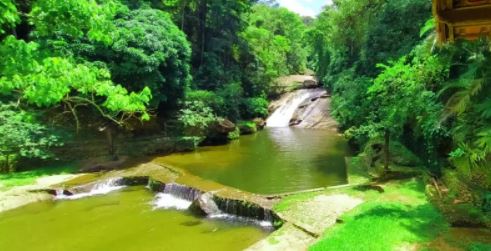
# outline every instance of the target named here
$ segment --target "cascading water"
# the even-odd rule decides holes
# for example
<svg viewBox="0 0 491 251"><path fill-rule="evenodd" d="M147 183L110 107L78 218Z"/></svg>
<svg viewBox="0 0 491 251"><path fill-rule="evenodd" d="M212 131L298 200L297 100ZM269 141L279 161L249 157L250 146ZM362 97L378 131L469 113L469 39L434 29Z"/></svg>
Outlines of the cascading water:
<svg viewBox="0 0 491 251"><path fill-rule="evenodd" d="M204 193L199 190L181 185L177 184L166 184L163 192L158 193L152 203L154 209L165 209L188 210L194 202L208 218L215 219L220 219L230 221L234 221L257 225L267 228L271 228L273 219L269 210L265 210L261 208L245 207L237 201L227 199L216 201L213 193Z"/></svg>
<svg viewBox="0 0 491 251"><path fill-rule="evenodd" d="M310 99L315 97L319 93L318 89L302 89L294 92L289 95L283 100L282 99L279 106L267 120L265 125L268 127L288 127L293 116L295 112L302 103Z"/></svg>
<svg viewBox="0 0 491 251"><path fill-rule="evenodd" d="M177 184L166 184L163 192L157 194L155 199L153 202L154 209L168 209L187 210L191 206L192 202L198 198L201 194L201 192L195 189L184 186Z"/></svg>
<svg viewBox="0 0 491 251"><path fill-rule="evenodd" d="M127 186L121 185L122 178L113 178L100 183L96 183L88 192L84 192L72 194L68 194L65 190L61 189L56 191L56 194L55 199L58 200L62 200L67 199L72 200L97 195L103 195L123 188Z"/></svg>

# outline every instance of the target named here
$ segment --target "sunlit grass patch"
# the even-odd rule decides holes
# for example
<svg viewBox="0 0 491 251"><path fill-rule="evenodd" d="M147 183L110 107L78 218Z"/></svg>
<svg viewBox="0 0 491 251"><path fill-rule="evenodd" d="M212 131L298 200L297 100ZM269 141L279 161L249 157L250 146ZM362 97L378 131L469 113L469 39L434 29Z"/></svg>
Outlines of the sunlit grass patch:
<svg viewBox="0 0 491 251"><path fill-rule="evenodd" d="M33 170L3 174L0 174L0 188L6 188L16 186L26 185L33 184L37 178L50 175L63 174L75 172L76 168L73 164L63 164L65 165L48 166L37 168Z"/></svg>
<svg viewBox="0 0 491 251"><path fill-rule="evenodd" d="M324 238L312 246L310 250L334 250L338 251L347 250L393 250L400 245L407 243L417 243L429 241L437 236L438 233L445 230L448 226L443 217L433 206L427 203L415 206L398 203L390 203L368 202L342 217L342 222L326 232Z"/></svg>

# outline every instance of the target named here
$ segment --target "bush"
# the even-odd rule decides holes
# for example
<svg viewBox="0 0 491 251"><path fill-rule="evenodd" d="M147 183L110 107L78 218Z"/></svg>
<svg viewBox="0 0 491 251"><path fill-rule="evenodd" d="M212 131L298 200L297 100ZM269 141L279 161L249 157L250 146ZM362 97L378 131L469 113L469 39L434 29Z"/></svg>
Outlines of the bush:
<svg viewBox="0 0 491 251"><path fill-rule="evenodd" d="M237 126L235 129L235 130L229 133L228 134L227 138L230 140L235 140L239 139L240 135L240 130Z"/></svg>
<svg viewBox="0 0 491 251"><path fill-rule="evenodd" d="M216 114L223 106L224 102L223 98L219 96L215 93L211 91L203 90L191 90L186 93L186 101L191 102L201 102L214 110Z"/></svg>
<svg viewBox="0 0 491 251"><path fill-rule="evenodd" d="M237 127L239 128L241 136L242 135L244 135L253 134L257 132L257 127L255 122L251 121L240 121L237 123Z"/></svg>
<svg viewBox="0 0 491 251"><path fill-rule="evenodd" d="M59 145L59 139L50 133L47 127L39 123L32 114L21 110L13 105L0 104L0 157L2 157L2 165L0 165L0 171L6 172L15 170L15 160L20 157L31 158L37 158L46 159L52 157L52 154L48 151L51 146Z"/></svg>
<svg viewBox="0 0 491 251"><path fill-rule="evenodd" d="M185 134L195 136L204 136L207 130L210 125L218 120L218 119L210 107L206 106L203 102L199 101L189 101L185 103L184 108L180 110L179 121L183 123Z"/></svg>
<svg viewBox="0 0 491 251"><path fill-rule="evenodd" d="M255 118L259 117L264 118L268 116L268 108L269 102L263 97L256 97L252 98L249 98L245 99L243 103L244 107L243 116L245 118Z"/></svg>
<svg viewBox="0 0 491 251"><path fill-rule="evenodd" d="M224 86L217 91L217 94L222 98L223 102L222 106L216 111L219 116L225 117L233 121L237 121L240 117L240 105L242 100L243 94L243 90L239 82L235 82Z"/></svg>

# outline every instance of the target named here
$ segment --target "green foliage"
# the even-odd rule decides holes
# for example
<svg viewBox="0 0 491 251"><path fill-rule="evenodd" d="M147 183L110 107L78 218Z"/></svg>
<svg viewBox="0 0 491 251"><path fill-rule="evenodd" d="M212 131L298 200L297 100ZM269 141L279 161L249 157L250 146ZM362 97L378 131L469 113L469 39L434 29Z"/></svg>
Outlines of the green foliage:
<svg viewBox="0 0 491 251"><path fill-rule="evenodd" d="M220 111L221 108L224 107L224 101L222 97L220 96L215 92L203 90L188 90L186 93L186 101L194 102L195 101L201 102L207 106L213 109L214 112Z"/></svg>
<svg viewBox="0 0 491 251"><path fill-rule="evenodd" d="M239 121L235 124L237 124L237 127L240 131L240 135L244 135L253 134L257 132L257 126L255 122L253 121Z"/></svg>
<svg viewBox="0 0 491 251"><path fill-rule="evenodd" d="M41 37L54 37L67 36L73 39L83 38L86 34L89 39L107 44L111 43L112 36L111 35L114 28L113 18L121 6L116 2L112 0L94 1L96 0L67 0L61 1L43 0L34 1L30 15L30 21L35 27L35 35Z"/></svg>
<svg viewBox="0 0 491 251"><path fill-rule="evenodd" d="M487 163L491 154L491 101L488 94L491 92L491 49L488 41L478 41L473 43L464 43L458 46L463 50L453 52L452 58L456 62L452 70L459 73L457 78L451 80L449 84L443 88L441 92L446 98L447 111L445 115L449 118L454 117L457 119L453 132L454 139L458 144L452 155L454 159L464 158L473 166L482 166Z"/></svg>
<svg viewBox="0 0 491 251"><path fill-rule="evenodd" d="M368 116L371 110L371 104L368 98L367 90L372 83L372 79L365 77L355 78L353 71L346 71L338 80L334 86L333 92L337 94L332 99L333 115L340 124L346 129L354 126L363 124L365 120Z"/></svg>
<svg viewBox="0 0 491 251"><path fill-rule="evenodd" d="M210 125L218 120L218 119L213 112L213 110L204 103L200 101L188 101L180 112L179 119L183 124L188 135L199 136L203 136L206 130Z"/></svg>
<svg viewBox="0 0 491 251"><path fill-rule="evenodd" d="M125 119L138 115L143 120L149 119L145 108L151 98L150 90L146 87L139 93L129 92L124 88L111 82L109 72L90 63L78 64L73 59L56 57L43 57L44 52L39 49L39 45L34 42L26 43L9 35L0 46L0 54L7 59L0 62L0 71L2 75L0 79L0 93L7 97L14 99L19 99L27 105L34 105L38 107L50 107L65 104L78 122L76 111L77 106L92 106L104 117L122 125Z"/></svg>
<svg viewBox="0 0 491 251"><path fill-rule="evenodd" d="M143 86L149 87L153 94L152 104L155 106L160 104L174 106L176 102L184 96L184 91L190 79L189 70L189 62L191 54L190 48L185 36L173 23L168 15L160 10L146 8L131 11L114 22L115 28L113 42L109 50L99 46L97 53L108 64L113 80L131 90L139 90Z"/></svg>
<svg viewBox="0 0 491 251"><path fill-rule="evenodd" d="M249 25L242 35L265 69L265 74L269 77L277 77L283 75L298 73L302 73L305 69L306 61L306 51L303 45L302 40L305 30L305 26L300 16L284 8L273 7L263 4L258 4L253 7L253 11L248 18Z"/></svg>
<svg viewBox="0 0 491 251"><path fill-rule="evenodd" d="M310 44L309 48L311 55L308 62L316 71L319 78L327 86L332 88L344 71L353 69L356 75L366 75L370 77L376 76L379 71L376 67L376 63L384 63L390 60L394 60L410 52L415 45L421 40L419 36L420 28L431 15L431 2L424 0L399 0L389 1L377 0L373 1L363 0L340 0L325 9L314 22L307 34L306 39Z"/></svg>
<svg viewBox="0 0 491 251"><path fill-rule="evenodd" d="M244 100L244 104L243 117L248 118L258 118L256 117L264 118L268 116L268 107L269 103L266 98L261 97L258 97L254 98L248 98Z"/></svg>
<svg viewBox="0 0 491 251"><path fill-rule="evenodd" d="M219 116L225 117L233 121L240 119L240 107L242 99L243 94L243 90L240 83L231 83L217 90L217 94L221 97L223 101L223 105L220 110L216 111Z"/></svg>
<svg viewBox="0 0 491 251"><path fill-rule="evenodd" d="M51 134L50 133L47 127L39 123L32 114L21 110L13 105L0 103L0 154L3 158L0 169L4 173L15 169L15 160L20 157L45 159L52 157L48 149L53 146L59 145L59 138Z"/></svg>
<svg viewBox="0 0 491 251"><path fill-rule="evenodd" d="M0 35L4 35L5 31L4 29L14 27L20 20L15 4L10 0L0 0Z"/></svg>
<svg viewBox="0 0 491 251"><path fill-rule="evenodd" d="M240 138L240 130L237 126L234 130L235 131L229 132L227 136L228 140L236 140Z"/></svg>

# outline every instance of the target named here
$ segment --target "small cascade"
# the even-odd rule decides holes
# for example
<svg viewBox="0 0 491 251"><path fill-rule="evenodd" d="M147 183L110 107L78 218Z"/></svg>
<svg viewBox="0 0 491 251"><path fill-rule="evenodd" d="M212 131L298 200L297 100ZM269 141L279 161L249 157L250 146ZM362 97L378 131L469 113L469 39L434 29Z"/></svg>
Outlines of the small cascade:
<svg viewBox="0 0 491 251"><path fill-rule="evenodd" d="M275 218L271 210L263 208L258 205L242 201L226 199L215 197L215 201L222 214L209 215L209 217L214 218L218 218L235 220L239 221L248 222L259 225L263 227L269 228L273 227L273 223Z"/></svg>
<svg viewBox="0 0 491 251"><path fill-rule="evenodd" d="M268 127L288 127L293 116L301 104L308 100L316 97L319 93L318 89L300 89L290 94L285 98L281 100L279 106L267 120L266 125Z"/></svg>
<svg viewBox="0 0 491 251"><path fill-rule="evenodd" d="M213 219L220 219L230 221L234 221L258 225L267 228L272 228L275 218L271 210L262 208L258 205L251 203L219 197L211 192L205 193L197 189L177 184L161 184L158 186L162 187L163 191L156 194L155 198L152 203L154 209L165 209L188 210L195 214Z"/></svg>
<svg viewBox="0 0 491 251"><path fill-rule="evenodd" d="M113 178L107 180L103 182L94 184L88 192L75 193L73 194L66 190L60 189L56 191L55 200L62 200L67 199L71 200L98 195L102 195L127 187L121 183L123 183L121 178Z"/></svg>
<svg viewBox="0 0 491 251"><path fill-rule="evenodd" d="M199 198L201 196L202 192L196 189L181 185L177 184L165 184L164 191L157 194L155 199L153 202L154 209L168 209L187 210L191 206L192 202Z"/></svg>

